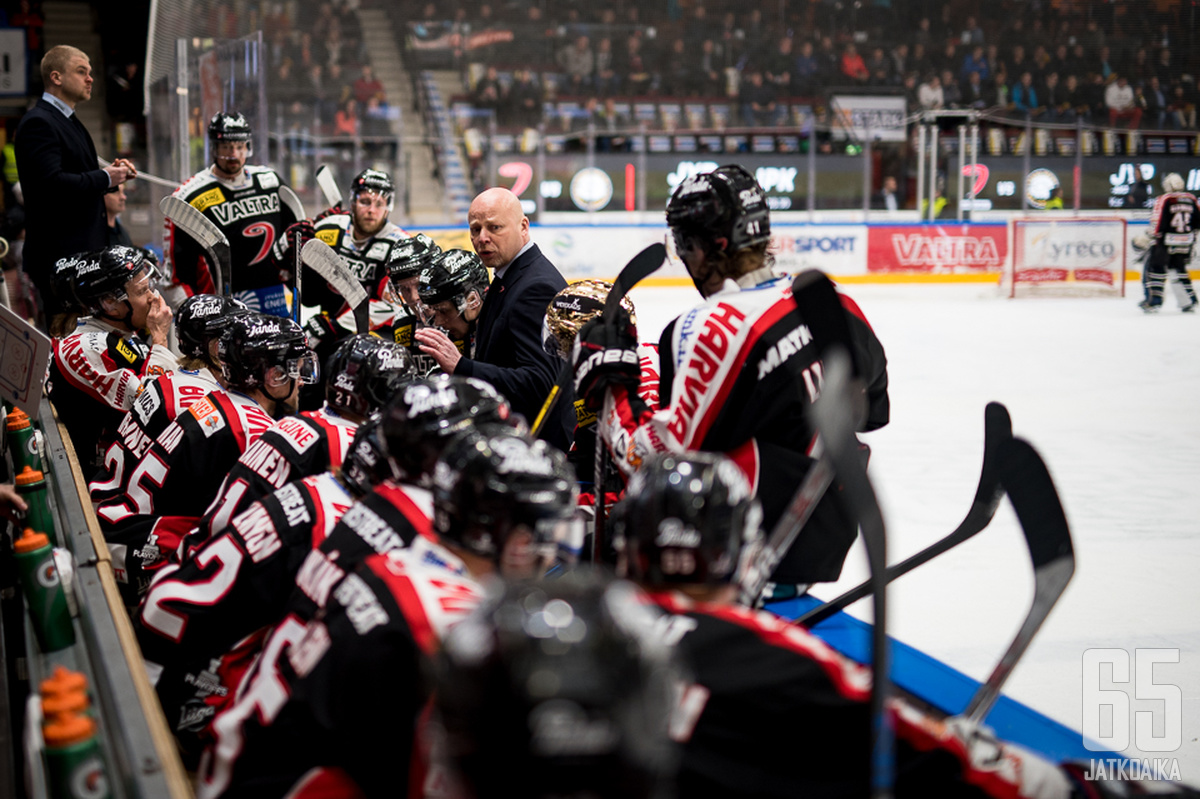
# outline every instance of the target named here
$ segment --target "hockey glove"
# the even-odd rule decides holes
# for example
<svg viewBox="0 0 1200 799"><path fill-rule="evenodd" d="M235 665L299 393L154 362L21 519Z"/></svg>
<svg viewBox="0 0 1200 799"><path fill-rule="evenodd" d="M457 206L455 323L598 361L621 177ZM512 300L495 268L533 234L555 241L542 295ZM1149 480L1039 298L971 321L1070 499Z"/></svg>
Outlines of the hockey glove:
<svg viewBox="0 0 1200 799"><path fill-rule="evenodd" d="M597 410L602 406L606 389L614 385L626 385L631 393L636 393L640 380L640 366L633 324L627 311L619 307L616 318L606 325L599 317L588 322L580 329L577 336L572 361L574 365L574 385L576 397L584 400L588 409Z"/></svg>
<svg viewBox="0 0 1200 799"><path fill-rule="evenodd" d="M339 330L330 316L324 313L320 313L310 318L303 327L309 348L316 351L323 345L334 341L345 334Z"/></svg>
<svg viewBox="0 0 1200 799"><path fill-rule="evenodd" d="M294 258L292 248L297 245L297 237L299 236L299 246L301 247L315 237L314 223L306 218L290 225L275 243L272 249L272 255L276 262L277 267L290 272L295 265L291 262Z"/></svg>
<svg viewBox="0 0 1200 799"><path fill-rule="evenodd" d="M319 222L330 216L341 215L347 213L339 204L333 206L314 217L313 222Z"/></svg>

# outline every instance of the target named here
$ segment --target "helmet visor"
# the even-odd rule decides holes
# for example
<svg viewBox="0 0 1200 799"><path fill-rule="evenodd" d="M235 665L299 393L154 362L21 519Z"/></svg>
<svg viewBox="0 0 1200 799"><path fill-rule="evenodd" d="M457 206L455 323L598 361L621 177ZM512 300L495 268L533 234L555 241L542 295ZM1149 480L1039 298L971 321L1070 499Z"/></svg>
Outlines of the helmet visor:
<svg viewBox="0 0 1200 799"><path fill-rule="evenodd" d="M316 383L320 375L319 362L315 353L308 351L301 355L287 359L284 363L285 372L288 377L296 380L305 385L311 385Z"/></svg>

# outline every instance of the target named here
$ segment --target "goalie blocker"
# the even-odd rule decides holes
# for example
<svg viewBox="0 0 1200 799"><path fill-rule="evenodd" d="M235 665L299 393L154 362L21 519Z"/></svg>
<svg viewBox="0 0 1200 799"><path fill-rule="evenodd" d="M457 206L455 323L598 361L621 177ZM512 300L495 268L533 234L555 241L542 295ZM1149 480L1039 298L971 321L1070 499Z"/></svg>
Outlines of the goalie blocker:
<svg viewBox="0 0 1200 799"><path fill-rule="evenodd" d="M1010 225L1009 257L1005 261L1001 287L1007 297L1042 295L1124 297L1127 264L1130 260L1126 221L1121 218L1030 218L1014 218Z"/></svg>

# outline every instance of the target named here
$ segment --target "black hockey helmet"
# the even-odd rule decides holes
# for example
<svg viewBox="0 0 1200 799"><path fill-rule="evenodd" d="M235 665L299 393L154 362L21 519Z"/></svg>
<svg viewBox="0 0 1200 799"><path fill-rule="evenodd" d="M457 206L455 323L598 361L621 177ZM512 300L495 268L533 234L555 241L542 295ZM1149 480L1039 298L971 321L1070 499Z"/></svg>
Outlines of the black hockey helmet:
<svg viewBox="0 0 1200 799"><path fill-rule="evenodd" d="M468 293L478 290L481 302L486 293L489 283L489 276L486 268L475 252L458 249L452 249L441 253L430 263L422 269L419 275L418 291L422 302L428 306L445 301L452 301L461 313L466 307Z"/></svg>
<svg viewBox="0 0 1200 799"><path fill-rule="evenodd" d="M405 347L370 334L357 334L345 340L329 358L326 365L326 402L337 411L365 417L382 407L396 392L401 385L413 377L416 371L413 357Z"/></svg>
<svg viewBox="0 0 1200 799"><path fill-rule="evenodd" d="M393 209L395 190L395 185L390 175L386 172L379 170L368 168L361 172L352 180L350 193L351 201L355 200L360 194L368 192L378 194L387 202L389 211Z"/></svg>
<svg viewBox="0 0 1200 799"><path fill-rule="evenodd" d="M448 441L474 425L492 422L505 422L513 416L510 405L490 384L477 379L448 375L438 375L413 380L402 387L385 406L383 426L385 445L396 479L425 485L432 474L434 464Z"/></svg>
<svg viewBox="0 0 1200 799"><path fill-rule="evenodd" d="M127 299L126 287L130 282L145 275L151 281L157 274L154 263L143 249L122 245L114 245L80 259L76 255L74 294L80 306L89 311L102 312L101 300L107 297L122 301Z"/></svg>
<svg viewBox="0 0 1200 799"><path fill-rule="evenodd" d="M386 265L390 279L396 281L418 276L421 270L443 251L433 240L423 233L418 233L411 237L400 241L393 245L390 251Z"/></svg>
<svg viewBox="0 0 1200 799"><path fill-rule="evenodd" d="M211 142L226 141L239 141L248 142L252 141L252 131L248 122L240 112L227 113L218 111L210 120L208 127L208 137Z"/></svg>
<svg viewBox="0 0 1200 799"><path fill-rule="evenodd" d="M341 466L342 479L353 494L360 497L370 492L373 488L391 475L382 439L382 415L378 411L358 425L353 439L346 453Z"/></svg>
<svg viewBox="0 0 1200 799"><path fill-rule="evenodd" d="M463 434L448 443L436 463L433 474L434 528L441 540L482 557L499 559L508 536L519 524L532 529L535 546L554 555L558 547L578 549L582 542L582 527L577 528L577 540L572 543L566 523L576 523L578 487L573 469L561 451L516 429L491 426Z"/></svg>
<svg viewBox="0 0 1200 799"><path fill-rule="evenodd" d="M79 300L76 291L78 276L81 271L88 273L99 271L101 250L80 253L60 259L56 262L51 281L52 291L66 313L83 314L88 312L88 308Z"/></svg>
<svg viewBox="0 0 1200 799"><path fill-rule="evenodd" d="M305 384L314 383L320 374L315 355L308 349L303 329L294 320L255 312L248 312L234 316L218 340L218 350L223 376L230 387L237 389L254 389L266 385L268 373L272 368L279 367L284 377L296 379Z"/></svg>
<svg viewBox="0 0 1200 799"><path fill-rule="evenodd" d="M572 283L560 291L552 298L543 321L543 346L547 353L564 359L570 357L579 330L587 322L600 315L613 283L596 279L586 279ZM636 313L632 302L627 295L621 298L620 305L629 313L632 324L636 326Z"/></svg>
<svg viewBox="0 0 1200 799"><path fill-rule="evenodd" d="M187 358L209 360L209 343L221 334L236 314L249 311L245 303L233 298L207 294L198 294L189 297L181 304L175 315L175 330L180 352Z"/></svg>
<svg viewBox="0 0 1200 799"><path fill-rule="evenodd" d="M624 499L614 508L612 520L614 540L623 569L617 571L645 585L728 583L747 559L742 557L743 549L758 546L762 513L744 474L730 459L718 454L699 452L657 454L648 458L629 481Z"/></svg>
<svg viewBox="0 0 1200 799"><path fill-rule="evenodd" d="M478 799L510 796L517 786L522 797L639 797L660 795L674 773L679 755L668 734L675 684L684 678L670 647L663 641L648 602L626 581L608 580L591 571L539 583L515 582L493 591L476 610L447 633L437 663L436 713L442 725L448 761Z"/></svg>
<svg viewBox="0 0 1200 799"><path fill-rule="evenodd" d="M667 205L666 218L680 253L685 249L689 240L697 239L709 245L721 237L728 241L724 252L731 254L745 248L770 241L769 211L765 194L751 173L739 165L726 165L712 172L694 175L683 180L676 188Z"/></svg>

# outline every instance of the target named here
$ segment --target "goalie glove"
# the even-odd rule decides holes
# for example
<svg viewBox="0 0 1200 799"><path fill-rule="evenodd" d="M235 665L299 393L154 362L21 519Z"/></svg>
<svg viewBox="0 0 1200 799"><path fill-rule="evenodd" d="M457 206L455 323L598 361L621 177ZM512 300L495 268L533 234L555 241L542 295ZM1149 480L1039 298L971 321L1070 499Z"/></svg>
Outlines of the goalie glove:
<svg viewBox="0 0 1200 799"><path fill-rule="evenodd" d="M607 325L598 317L586 323L577 334L572 360L574 367L574 385L576 397L583 400L589 409L596 410L602 406L606 390L612 385L627 385L631 394L636 394L640 379L640 367L636 336L631 318L625 309L619 308L611 325Z"/></svg>

